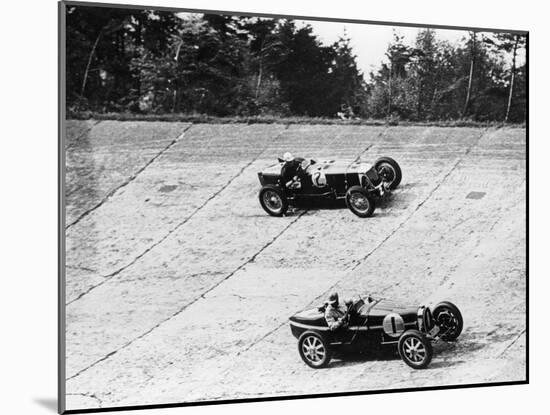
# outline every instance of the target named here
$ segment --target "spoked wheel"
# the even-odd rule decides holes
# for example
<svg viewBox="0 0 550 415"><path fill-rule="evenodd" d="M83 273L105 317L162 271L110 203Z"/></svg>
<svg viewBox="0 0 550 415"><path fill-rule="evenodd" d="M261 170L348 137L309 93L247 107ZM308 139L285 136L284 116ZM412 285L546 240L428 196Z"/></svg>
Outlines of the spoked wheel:
<svg viewBox="0 0 550 415"><path fill-rule="evenodd" d="M440 329L440 334L441 339L448 341L456 340L461 333L463 328L463 318L458 308L453 303L445 301L438 304L434 307L433 315L436 322Z"/></svg>
<svg viewBox="0 0 550 415"><path fill-rule="evenodd" d="M288 207L288 203L286 198L281 188L277 186L270 185L266 185L260 190L259 197L260 203L262 207L269 215L274 216L282 216L287 211Z"/></svg>
<svg viewBox="0 0 550 415"><path fill-rule="evenodd" d="M402 178L402 174L401 169L399 165L396 161L389 157L382 157L375 161L375 167L379 175L383 182L387 183L389 188L392 190L396 188L400 183Z"/></svg>
<svg viewBox="0 0 550 415"><path fill-rule="evenodd" d="M362 186L353 186L346 192L346 204L349 209L355 214L360 217L365 218L371 216L375 208L375 201Z"/></svg>
<svg viewBox="0 0 550 415"><path fill-rule="evenodd" d="M401 357L404 362L411 367L417 369L422 369L428 366L432 359L433 355L433 350L430 342L423 333L417 330L407 330L401 337L398 344L398 350Z"/></svg>
<svg viewBox="0 0 550 415"><path fill-rule="evenodd" d="M299 354L304 362L312 368L319 368L326 367L330 361L332 353L326 340L320 335L311 331L305 331L300 337L298 343Z"/></svg>

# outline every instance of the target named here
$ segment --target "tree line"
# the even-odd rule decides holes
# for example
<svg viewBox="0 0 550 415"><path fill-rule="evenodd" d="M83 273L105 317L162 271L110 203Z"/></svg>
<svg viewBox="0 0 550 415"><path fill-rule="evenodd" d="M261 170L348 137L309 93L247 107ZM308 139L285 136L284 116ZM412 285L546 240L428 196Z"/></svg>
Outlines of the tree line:
<svg viewBox="0 0 550 415"><path fill-rule="evenodd" d="M67 10L66 48L67 102L69 113L88 111L100 112L167 113L203 114L218 116L292 116L393 119L422 121L463 119L523 122L526 116L526 62L519 59L526 47L526 36L517 34L469 32L463 41L456 45L437 39L435 31L428 29L419 30L415 44L410 47L396 32L378 69L366 76L359 70L350 40L345 33L334 44L322 45L310 25L299 25L291 19L272 19L213 14L179 14L165 11L69 6Z"/></svg>

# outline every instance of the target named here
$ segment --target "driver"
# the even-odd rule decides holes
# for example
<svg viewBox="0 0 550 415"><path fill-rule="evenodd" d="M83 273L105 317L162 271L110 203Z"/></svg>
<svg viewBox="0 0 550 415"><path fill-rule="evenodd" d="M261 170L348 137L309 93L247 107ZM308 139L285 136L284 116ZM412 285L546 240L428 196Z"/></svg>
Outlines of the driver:
<svg viewBox="0 0 550 415"><path fill-rule="evenodd" d="M281 174L282 182L287 188L292 189L301 189L301 179L305 176L305 172L302 163L304 163L305 159L300 157L294 157L291 153L287 152L283 155L284 164L281 169Z"/></svg>
<svg viewBox="0 0 550 415"><path fill-rule="evenodd" d="M330 330L334 331L342 327L347 327L348 323L348 308L344 305L339 305L339 298L338 294L334 291L329 297L325 311L325 318Z"/></svg>

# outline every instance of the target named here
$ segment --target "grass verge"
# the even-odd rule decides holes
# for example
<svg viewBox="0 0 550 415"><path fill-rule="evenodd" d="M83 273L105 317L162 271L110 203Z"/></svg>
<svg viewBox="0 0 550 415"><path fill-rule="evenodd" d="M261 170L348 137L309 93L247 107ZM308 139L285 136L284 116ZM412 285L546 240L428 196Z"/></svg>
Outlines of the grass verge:
<svg viewBox="0 0 550 415"><path fill-rule="evenodd" d="M100 120L135 121L160 121L223 124L296 124L323 125L355 125L378 126L426 126L449 127L500 127L525 128L525 123L504 123L500 121L490 121L484 122L467 119L432 121L412 121L376 119L364 119L358 118L345 120L334 118L308 117L281 117L273 116L219 117L202 114L183 114L179 113L163 114L110 113L87 112L72 112L68 114L68 119L85 120L89 119Z"/></svg>

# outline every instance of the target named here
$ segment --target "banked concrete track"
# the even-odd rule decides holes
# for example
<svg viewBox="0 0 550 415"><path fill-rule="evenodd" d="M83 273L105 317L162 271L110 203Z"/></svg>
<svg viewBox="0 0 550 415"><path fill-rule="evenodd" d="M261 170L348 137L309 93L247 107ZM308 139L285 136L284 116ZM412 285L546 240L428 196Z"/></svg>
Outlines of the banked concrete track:
<svg viewBox="0 0 550 415"><path fill-rule="evenodd" d="M152 122L68 121L66 151L66 227L67 409L320 393L523 380L525 376L526 212L526 132L519 128L467 128L292 125L224 125ZM413 304L449 299L459 305L465 317L465 329L458 343L436 345L434 360L428 370L413 371L393 355L362 355L334 361L327 370L311 370L301 362L287 323L289 315L312 304L319 304L332 289L346 296L368 292ZM387 154L400 162L404 175L401 187L367 219L360 219L344 208L293 211L284 218L271 218L259 207L257 173L285 151L317 157L374 159Z"/></svg>

